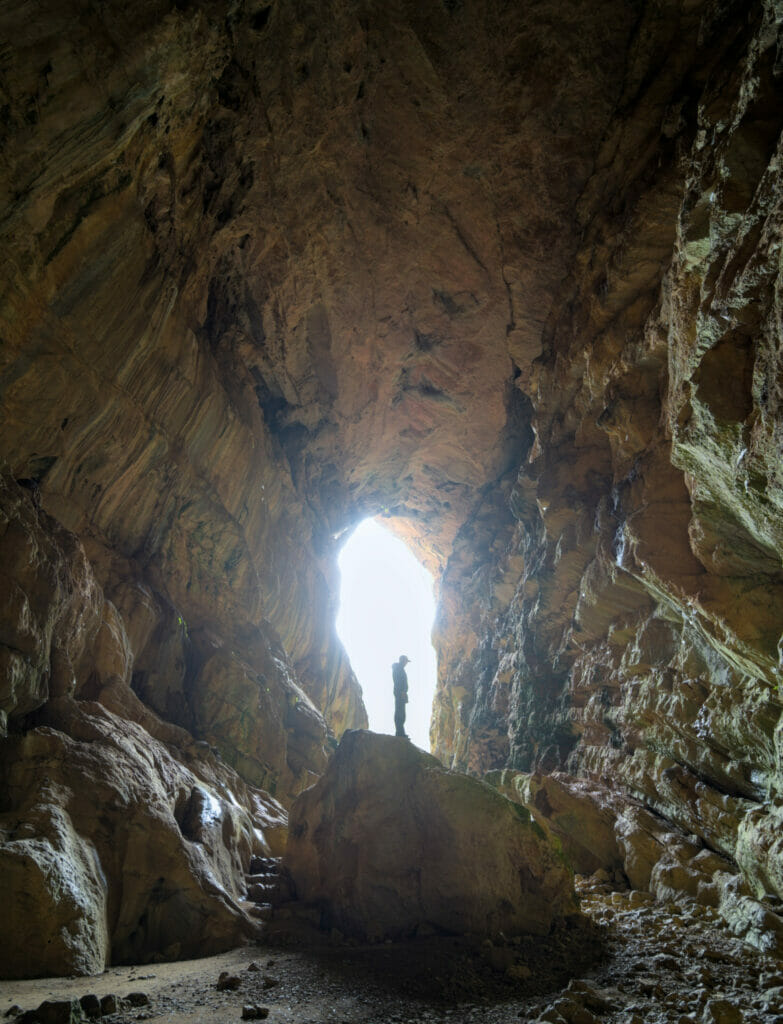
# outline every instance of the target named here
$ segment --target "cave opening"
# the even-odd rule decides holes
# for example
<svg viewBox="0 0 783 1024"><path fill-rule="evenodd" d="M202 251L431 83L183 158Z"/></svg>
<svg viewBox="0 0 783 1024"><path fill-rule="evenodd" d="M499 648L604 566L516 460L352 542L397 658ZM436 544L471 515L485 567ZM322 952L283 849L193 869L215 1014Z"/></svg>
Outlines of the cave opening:
<svg viewBox="0 0 783 1024"><path fill-rule="evenodd" d="M337 619L337 629L363 691L370 729L375 732L389 733L394 732L391 666L403 653L408 656L409 701L407 710L406 731L416 746L430 750L429 730L437 673L436 656L430 640L435 609L432 577L416 558L405 543L374 519L365 519L356 528L343 546L339 558L341 576L340 607Z"/></svg>

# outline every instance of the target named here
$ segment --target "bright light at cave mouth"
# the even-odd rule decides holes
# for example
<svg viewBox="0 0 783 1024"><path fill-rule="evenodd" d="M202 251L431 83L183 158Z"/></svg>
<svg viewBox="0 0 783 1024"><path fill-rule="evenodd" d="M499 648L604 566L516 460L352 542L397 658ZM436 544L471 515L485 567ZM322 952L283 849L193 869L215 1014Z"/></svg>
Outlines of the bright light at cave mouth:
<svg viewBox="0 0 783 1024"><path fill-rule="evenodd" d="M429 728L436 682L436 656L430 640L435 610L432 578L404 543L374 520L368 519L360 524L345 544L339 556L341 574L340 609L337 618L337 629L362 689L371 731L394 734L394 706L391 665L404 653L412 660L407 669L409 689L405 732L417 746L429 751Z"/></svg>

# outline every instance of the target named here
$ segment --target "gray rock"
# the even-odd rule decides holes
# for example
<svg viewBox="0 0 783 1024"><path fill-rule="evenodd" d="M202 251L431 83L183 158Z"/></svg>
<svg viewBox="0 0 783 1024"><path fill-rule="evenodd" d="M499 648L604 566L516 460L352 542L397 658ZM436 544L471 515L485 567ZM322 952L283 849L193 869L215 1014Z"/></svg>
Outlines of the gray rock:
<svg viewBox="0 0 783 1024"><path fill-rule="evenodd" d="M117 996L113 994L106 994L100 999L101 1013L103 1016L112 1014L117 1012L118 1006Z"/></svg>
<svg viewBox="0 0 783 1024"><path fill-rule="evenodd" d="M101 1002L97 995L93 994L86 994L80 998L79 1002L86 1017L90 1019L95 1019L100 1017L102 1013L101 1008Z"/></svg>
<svg viewBox="0 0 783 1024"><path fill-rule="evenodd" d="M269 1015L269 1008L264 1006L252 1004L243 1005L241 1016L242 1020L257 1020L266 1019Z"/></svg>
<svg viewBox="0 0 783 1024"><path fill-rule="evenodd" d="M37 1009L25 1012L18 1020L16 1024L82 1024L85 1018L78 1000L48 1000L41 1003Z"/></svg>

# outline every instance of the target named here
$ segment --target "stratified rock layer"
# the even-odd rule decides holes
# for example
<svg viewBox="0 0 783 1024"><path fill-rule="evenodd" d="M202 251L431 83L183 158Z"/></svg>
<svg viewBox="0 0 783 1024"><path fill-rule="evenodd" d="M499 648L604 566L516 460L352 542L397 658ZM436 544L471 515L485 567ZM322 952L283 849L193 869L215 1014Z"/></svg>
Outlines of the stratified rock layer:
<svg viewBox="0 0 783 1024"><path fill-rule="evenodd" d="M553 922L576 912L572 876L558 850L524 811L481 781L445 770L437 760L405 740L360 731L346 732L322 779L298 797L292 806L284 864L290 873L299 899L321 905L326 922L348 935L373 940L410 936L426 928L480 935L547 934Z"/></svg>

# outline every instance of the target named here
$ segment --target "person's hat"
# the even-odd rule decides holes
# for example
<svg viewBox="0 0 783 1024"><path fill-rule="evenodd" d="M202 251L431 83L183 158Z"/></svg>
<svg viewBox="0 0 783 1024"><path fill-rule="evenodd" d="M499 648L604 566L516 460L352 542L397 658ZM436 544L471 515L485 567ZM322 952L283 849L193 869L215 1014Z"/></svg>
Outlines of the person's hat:
<svg viewBox="0 0 783 1024"><path fill-rule="evenodd" d="M406 656L405 655L401 655L399 659L400 664L401 663L409 663L410 659Z"/></svg>

